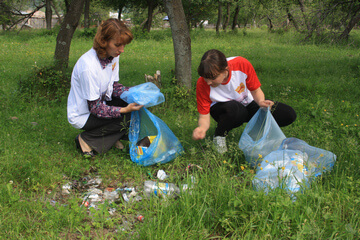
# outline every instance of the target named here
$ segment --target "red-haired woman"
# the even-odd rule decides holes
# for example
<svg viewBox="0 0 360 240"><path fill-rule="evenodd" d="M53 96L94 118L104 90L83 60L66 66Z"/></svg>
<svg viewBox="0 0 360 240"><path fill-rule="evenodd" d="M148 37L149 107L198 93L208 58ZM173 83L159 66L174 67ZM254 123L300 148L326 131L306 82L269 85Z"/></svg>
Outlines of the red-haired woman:
<svg viewBox="0 0 360 240"><path fill-rule="evenodd" d="M133 38L131 31L123 22L116 19L108 19L101 24L98 29L91 49L80 57L74 67L71 78L71 89L68 97L67 110L68 121L75 128L85 130L75 138L76 147L81 150L85 157L93 157L95 153L104 153L109 150L112 146L123 147L118 140L127 138L131 112L139 110L142 106L134 103L128 104L120 99L120 95L129 88L119 83L119 55L124 52L125 46L131 42Z"/></svg>

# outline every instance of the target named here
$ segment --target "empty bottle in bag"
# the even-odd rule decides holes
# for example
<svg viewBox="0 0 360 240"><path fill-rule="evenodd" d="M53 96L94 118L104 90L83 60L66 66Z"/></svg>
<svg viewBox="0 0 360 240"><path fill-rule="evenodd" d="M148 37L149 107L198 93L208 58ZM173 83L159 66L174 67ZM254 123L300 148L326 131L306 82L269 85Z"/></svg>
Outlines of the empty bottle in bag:
<svg viewBox="0 0 360 240"><path fill-rule="evenodd" d="M149 181L145 181L144 186L144 191L147 196L153 196L153 195L165 197L170 196L177 196L180 194L180 190L175 184L171 183L164 183L152 181L148 180Z"/></svg>
<svg viewBox="0 0 360 240"><path fill-rule="evenodd" d="M155 136L149 136L145 137L137 142L136 147L137 145L137 154L139 155L143 155L146 150L154 140L157 137Z"/></svg>

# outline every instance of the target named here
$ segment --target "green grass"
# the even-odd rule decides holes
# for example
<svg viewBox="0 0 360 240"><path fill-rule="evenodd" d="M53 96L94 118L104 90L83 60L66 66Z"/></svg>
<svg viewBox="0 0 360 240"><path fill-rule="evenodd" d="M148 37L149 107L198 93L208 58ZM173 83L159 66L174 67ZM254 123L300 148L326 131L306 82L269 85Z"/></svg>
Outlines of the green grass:
<svg viewBox="0 0 360 240"><path fill-rule="evenodd" d="M206 140L197 142L191 139L192 130L197 126L196 100L193 91L189 96L173 84L174 58L171 35L168 30L158 30L146 35L136 34L136 39L126 47L120 61L120 82L128 86L144 83L144 74L154 74L156 70L161 70L166 102L149 110L165 121L183 144L185 151L184 155L167 164L157 166L141 167L132 163L128 153L113 149L107 153L92 160L85 160L75 149L74 138L80 131L71 127L66 118L66 95L51 100L40 97L26 88L19 88L19 81L27 83L34 75L34 65L42 69L52 63L57 35L44 31L0 34L0 117L0 234L0 238L9 239L232 239L358 239L360 234L359 217L360 186L359 167L360 118L359 87L360 60L359 55L360 39L359 32L352 32L349 43L340 45L305 43L292 31L281 35L259 30L234 33L221 33L219 37L212 31L197 30L192 32L192 62L193 88L195 89L199 59L206 50L216 47L228 56L244 56L252 62L258 74L267 98L284 102L294 107L298 115L296 122L282 129L286 136L299 138L313 146L331 151L337 155L337 161L333 170L313 183L310 189L298 194L295 202L281 189L267 194L253 190L251 181L255 171L249 167L237 145L244 126L232 131L228 138L229 152L221 157L211 150L211 139L215 126L213 121ZM69 181L80 180L86 176L100 175L103 180L101 187L120 187L126 184L138 187L140 192L144 181L149 179L149 172L155 176L158 169L164 169L170 177L169 181L179 185L190 182L190 175L195 176L197 183L190 193L183 193L180 198L164 200L156 197L133 203L121 203L101 206L99 210L89 212L81 206L83 191L73 190L70 195L61 196L61 187ZM78 58L92 46L92 40L76 33L71 45L70 70ZM136 214L142 214L145 218L143 223L135 221ZM194 167L186 171L187 164L195 164L203 168ZM115 215L110 215L108 211L109 207L116 208Z"/></svg>

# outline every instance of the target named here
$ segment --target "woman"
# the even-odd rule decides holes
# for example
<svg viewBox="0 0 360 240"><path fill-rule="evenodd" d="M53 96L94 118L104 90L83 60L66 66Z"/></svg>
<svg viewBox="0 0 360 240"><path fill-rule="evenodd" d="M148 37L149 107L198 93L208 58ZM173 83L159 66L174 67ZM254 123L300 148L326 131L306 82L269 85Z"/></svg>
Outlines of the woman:
<svg viewBox="0 0 360 240"><path fill-rule="evenodd" d="M133 35L123 22L116 19L108 19L100 25L95 36L92 49L82 55L75 65L71 77L71 89L68 97L67 110L68 122L75 128L85 130L75 138L76 147L81 150L85 157L93 157L95 153L105 153L114 145L119 148L123 148L120 139L126 139L130 120L130 112L139 110L142 106L135 103L128 104L120 99L120 95L129 88L119 83L119 55L124 52L125 45L129 44L133 40Z"/></svg>
<svg viewBox="0 0 360 240"><path fill-rule="evenodd" d="M212 49L205 53L198 68L198 73L200 77L197 82L196 92L197 100L197 106L199 114L198 127L193 130L193 140L204 139L210 126L210 115L217 123L214 138L214 142L216 149L219 153L223 153L227 151L226 140L225 138L229 131L237 127L250 120L260 107L271 107L272 115L280 127L290 125L296 118L296 113L291 107L282 103L266 100L263 92L260 87L261 85L254 69L250 62L242 57L236 57L226 58L224 54L216 49Z"/></svg>

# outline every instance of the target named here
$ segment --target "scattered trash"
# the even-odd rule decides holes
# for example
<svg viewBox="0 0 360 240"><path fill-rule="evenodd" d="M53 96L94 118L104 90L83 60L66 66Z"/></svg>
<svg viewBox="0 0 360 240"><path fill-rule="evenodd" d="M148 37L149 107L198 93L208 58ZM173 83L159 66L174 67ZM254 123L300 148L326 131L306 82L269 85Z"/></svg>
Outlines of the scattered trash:
<svg viewBox="0 0 360 240"><path fill-rule="evenodd" d="M128 191L131 192L135 191L135 188L132 188L127 187L123 188L117 188L116 191L120 192L124 191Z"/></svg>
<svg viewBox="0 0 360 240"><path fill-rule="evenodd" d="M71 184L72 186L71 182L70 182L66 183L66 184L62 186L62 193L63 195L67 195L70 194L70 191L72 187Z"/></svg>
<svg viewBox="0 0 360 240"><path fill-rule="evenodd" d="M136 219L141 222L145 221L144 220L144 216L140 215L137 215Z"/></svg>
<svg viewBox="0 0 360 240"><path fill-rule="evenodd" d="M129 202L130 200L127 195L128 194L124 193L122 194L124 201Z"/></svg>
<svg viewBox="0 0 360 240"><path fill-rule="evenodd" d="M79 179L71 180L66 176L62 176L66 182L61 187L62 195L65 195L82 193L82 201L80 207L85 208L88 210L92 209L97 210L102 209L104 203L106 206L108 213L115 216L117 209L114 205L121 203L126 204L130 204L144 200L144 195L148 197L153 196L162 196L163 198L180 196L180 193L192 189L196 178L190 175L191 179L185 184L183 184L179 187L172 183L168 183L152 181L145 181L144 188L139 189L128 183L122 183L122 187L109 187L103 188L102 179L98 176L92 177L87 175ZM124 219L118 230L121 231L130 231L133 225L136 221L143 222L144 220L144 216L140 214L133 214L132 218ZM164 170L159 170L157 173L157 178L162 180L169 177ZM51 199L50 204L51 206L56 207L56 205L61 203ZM94 211L88 211L91 216Z"/></svg>
<svg viewBox="0 0 360 240"><path fill-rule="evenodd" d="M114 190L114 188L106 188L104 191L104 199L108 200L110 202L114 202L119 198L119 194L118 191Z"/></svg>
<svg viewBox="0 0 360 240"><path fill-rule="evenodd" d="M147 180L149 181L145 181L144 186L144 190L145 194L149 197L154 195L156 196L160 196L164 197L169 196L179 196L180 194L180 190L175 184L171 183L166 183L151 181Z"/></svg>
<svg viewBox="0 0 360 240"><path fill-rule="evenodd" d="M95 178L89 179L85 185L85 187L94 186L92 187L97 187L101 184L102 180L100 177L96 176ZM87 179L88 178L84 178L85 182Z"/></svg>
<svg viewBox="0 0 360 240"><path fill-rule="evenodd" d="M115 211L116 213L116 208L110 208L108 211L110 215L114 215Z"/></svg>
<svg viewBox="0 0 360 240"><path fill-rule="evenodd" d="M194 167L196 167L201 170L203 169L203 168L195 164L188 164L187 168L186 166L186 170L187 172L190 168Z"/></svg>
<svg viewBox="0 0 360 240"><path fill-rule="evenodd" d="M167 178L168 176L165 172L164 170L159 170L157 173L157 178L161 180L163 180Z"/></svg>

